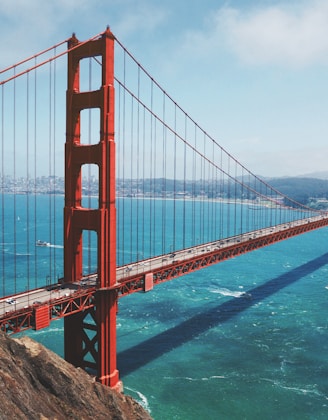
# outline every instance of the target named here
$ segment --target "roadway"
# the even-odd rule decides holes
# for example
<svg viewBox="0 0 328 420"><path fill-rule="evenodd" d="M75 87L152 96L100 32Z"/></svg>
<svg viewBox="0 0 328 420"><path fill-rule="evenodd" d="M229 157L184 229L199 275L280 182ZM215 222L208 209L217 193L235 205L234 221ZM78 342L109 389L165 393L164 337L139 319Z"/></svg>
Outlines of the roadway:
<svg viewBox="0 0 328 420"><path fill-rule="evenodd" d="M122 266L117 268L117 276L115 288L120 289L123 285L138 279L139 283L144 279L146 273L159 272L164 272L170 268L191 261L195 261L208 255L218 255L228 249L232 249L247 243L258 242L260 246L254 246L253 250L266 245L266 244L261 245L261 239L269 237L276 238L271 243L320 227L328 225L328 214L323 214L318 216L294 221L272 227L265 228L196 246L190 248L177 251ZM11 296L4 297L0 299L0 319L7 316L10 312L16 312L43 305L46 303L61 300L70 299L79 292L97 287L97 275L93 274L82 278L80 282L59 284L40 288L24 292ZM128 290L126 294L141 290L139 284ZM287 236L287 232L291 232L296 229L296 233ZM177 275L187 274L185 271ZM302 228L299 233L296 228ZM286 237L282 234L286 231ZM312 225L316 226L311 229Z"/></svg>

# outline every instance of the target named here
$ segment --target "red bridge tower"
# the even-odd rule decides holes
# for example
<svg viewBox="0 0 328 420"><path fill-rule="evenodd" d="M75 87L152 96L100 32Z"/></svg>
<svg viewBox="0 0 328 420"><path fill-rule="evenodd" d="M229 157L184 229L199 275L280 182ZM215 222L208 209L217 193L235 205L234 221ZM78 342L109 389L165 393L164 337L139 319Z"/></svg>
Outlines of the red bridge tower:
<svg viewBox="0 0 328 420"><path fill-rule="evenodd" d="M116 329L117 293L113 287L116 282L116 218L115 195L115 153L114 130L114 37L109 28L97 39L81 43L73 36L69 42L68 64L67 119L65 153L65 197L64 220L64 282L79 282L82 277L82 230L96 231L98 252L97 267L98 277L95 307L84 312L80 312L64 318L65 359L76 366L95 370L99 381L104 384L117 389L121 388L116 362ZM97 164L99 169L99 206L96 210L82 207L82 177L81 170L83 164ZM80 92L80 60L90 57L98 57L102 67L102 78L100 90ZM95 144L81 144L81 110L92 108L100 108L100 140ZM88 322L87 318L92 318L93 322Z"/></svg>

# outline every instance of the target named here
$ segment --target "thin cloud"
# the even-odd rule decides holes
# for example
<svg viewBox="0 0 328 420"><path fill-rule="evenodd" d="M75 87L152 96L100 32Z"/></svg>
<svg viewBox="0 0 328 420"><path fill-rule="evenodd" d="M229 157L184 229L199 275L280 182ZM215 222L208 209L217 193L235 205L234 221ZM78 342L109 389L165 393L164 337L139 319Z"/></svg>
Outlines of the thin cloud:
<svg viewBox="0 0 328 420"><path fill-rule="evenodd" d="M70 37L72 32L76 32L78 39L84 40L106 29L108 23L119 39L129 38L138 39L143 34L148 36L168 18L168 11L163 7L154 5L147 1L119 0L113 0L107 3L100 0L69 0L59 0L52 2L41 0L18 0L14 2L4 1L0 3L0 35L4 46L0 60L0 68L11 64L50 45Z"/></svg>
<svg viewBox="0 0 328 420"><path fill-rule="evenodd" d="M140 3L131 10L126 9L124 14L119 19L115 26L115 33L120 39L125 38L134 34L142 32L143 34L151 32L157 27L163 23L168 16L168 12L163 8L149 4L148 5Z"/></svg>
<svg viewBox="0 0 328 420"><path fill-rule="evenodd" d="M271 64L296 67L328 62L328 5L326 1L313 1L301 2L296 6L294 2L292 7L285 5L258 8L247 11L238 10L233 8L221 8L214 17L214 30L212 43L216 39L223 39L230 48L232 52L238 56L240 60L248 64L255 65Z"/></svg>
<svg viewBox="0 0 328 420"><path fill-rule="evenodd" d="M86 0L79 1L75 0L68 2L61 0L54 2L47 2L40 0L31 0L27 2L23 0L18 0L14 2L5 1L0 3L0 33L3 46L2 53L0 59L0 67L13 64L19 59L22 59L70 36L72 34L63 32L61 37L58 37L58 33L63 22L70 19L77 13L82 13L86 4Z"/></svg>

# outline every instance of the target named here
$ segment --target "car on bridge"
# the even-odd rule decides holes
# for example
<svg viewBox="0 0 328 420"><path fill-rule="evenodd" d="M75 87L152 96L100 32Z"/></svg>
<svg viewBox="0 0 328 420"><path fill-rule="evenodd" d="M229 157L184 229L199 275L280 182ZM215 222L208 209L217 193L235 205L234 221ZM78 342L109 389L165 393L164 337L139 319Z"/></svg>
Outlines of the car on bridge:
<svg viewBox="0 0 328 420"><path fill-rule="evenodd" d="M6 303L10 304L14 304L18 303L18 301L12 298L8 298L7 300L6 298Z"/></svg>

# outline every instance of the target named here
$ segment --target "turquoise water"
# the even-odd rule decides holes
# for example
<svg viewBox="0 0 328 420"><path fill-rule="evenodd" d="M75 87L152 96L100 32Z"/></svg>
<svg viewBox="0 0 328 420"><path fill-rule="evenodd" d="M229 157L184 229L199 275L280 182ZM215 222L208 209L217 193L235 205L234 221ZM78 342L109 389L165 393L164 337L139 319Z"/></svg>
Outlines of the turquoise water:
<svg viewBox="0 0 328 420"><path fill-rule="evenodd" d="M328 419L328 323L326 310L328 294L328 229L324 228L250 253L158 286L150 292L131 295L120 299L117 324L118 346L118 365L126 393L131 395L149 410L155 420L177 419L181 420L206 419ZM59 354L63 355L63 323L57 320L46 330L28 332L31 336Z"/></svg>
<svg viewBox="0 0 328 420"><path fill-rule="evenodd" d="M147 295L132 296L122 301L119 322L119 360L126 390L136 397L141 393L155 419L203 419L305 418L327 418L328 412L327 353L328 347L326 307L328 276L328 254L324 251L328 230L322 230L243 256L162 286ZM244 290L252 295L252 299L244 298L239 294Z"/></svg>

